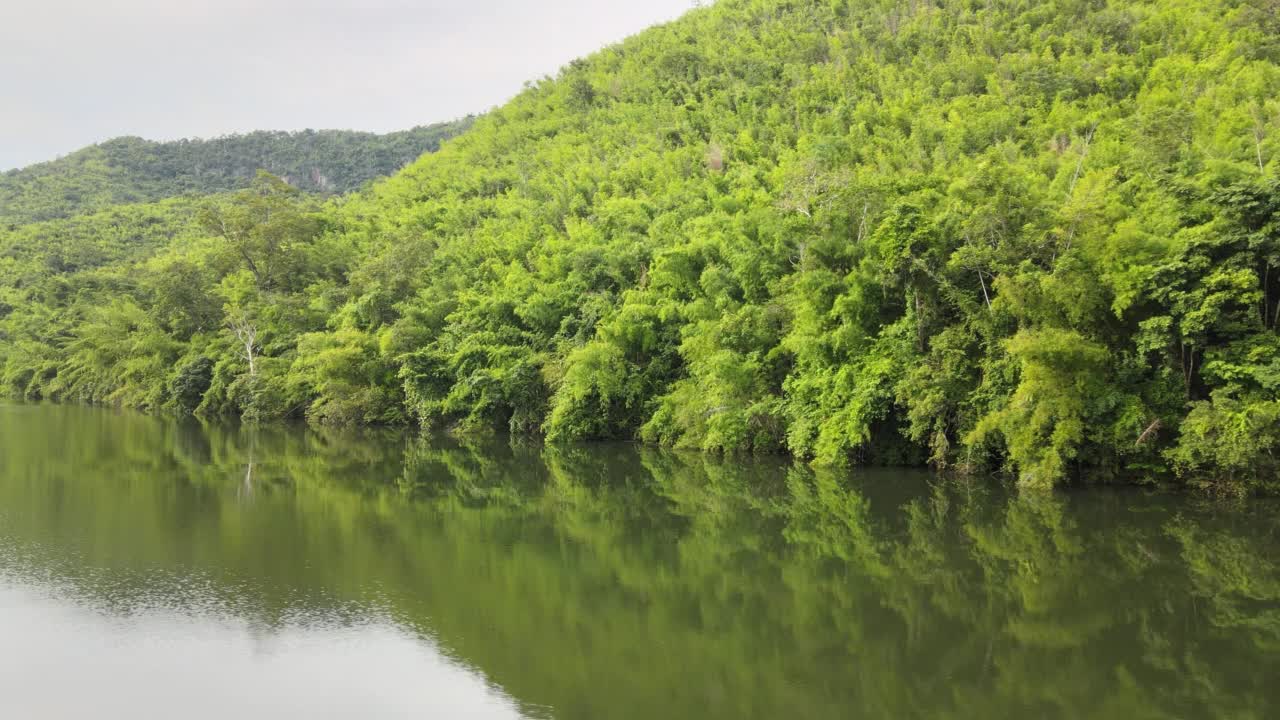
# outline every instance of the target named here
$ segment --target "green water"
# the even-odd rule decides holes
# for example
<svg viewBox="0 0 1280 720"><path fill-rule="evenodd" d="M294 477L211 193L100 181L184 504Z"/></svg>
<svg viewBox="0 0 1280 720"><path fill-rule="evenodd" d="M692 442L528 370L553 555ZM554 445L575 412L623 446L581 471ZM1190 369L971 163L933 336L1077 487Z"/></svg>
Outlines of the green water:
<svg viewBox="0 0 1280 720"><path fill-rule="evenodd" d="M1267 500L1236 507L1181 496L1100 490L1021 500L990 480L942 483L913 472L817 473L778 462L721 460L617 446L559 449L417 438L406 434L200 425L85 408L12 405L0 409L0 718L675 718L1280 718L1280 506Z"/></svg>

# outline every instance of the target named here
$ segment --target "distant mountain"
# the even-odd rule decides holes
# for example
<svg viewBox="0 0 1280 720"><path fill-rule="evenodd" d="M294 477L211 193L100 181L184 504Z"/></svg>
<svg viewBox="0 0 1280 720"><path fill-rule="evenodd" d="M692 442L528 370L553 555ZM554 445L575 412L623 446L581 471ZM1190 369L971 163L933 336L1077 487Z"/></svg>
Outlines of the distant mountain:
<svg viewBox="0 0 1280 720"><path fill-rule="evenodd" d="M0 223L14 225L68 217L122 204L152 201L189 194L210 194L245 188L260 168L284 178L292 185L307 192L340 194L354 190L379 177L390 175L425 153L435 151L443 141L470 128L472 117L452 122L425 126L388 134L331 130L291 132L262 131L207 140L154 142L134 137L118 138L80 150L56 160L0 174Z"/></svg>

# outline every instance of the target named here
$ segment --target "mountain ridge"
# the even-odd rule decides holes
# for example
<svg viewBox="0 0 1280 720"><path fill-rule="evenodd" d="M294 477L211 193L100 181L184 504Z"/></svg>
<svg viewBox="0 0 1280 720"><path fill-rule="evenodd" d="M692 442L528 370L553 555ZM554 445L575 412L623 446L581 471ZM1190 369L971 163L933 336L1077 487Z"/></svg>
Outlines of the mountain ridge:
<svg viewBox="0 0 1280 720"><path fill-rule="evenodd" d="M384 134L342 130L260 131L204 139L153 141L134 136L122 136L82 148L60 158L0 173L0 222L13 225L65 218L118 205L154 201L187 194L212 194L244 189L260 168L274 173L304 191L339 195L358 189L375 179L390 175L469 127L475 117L468 118Z"/></svg>

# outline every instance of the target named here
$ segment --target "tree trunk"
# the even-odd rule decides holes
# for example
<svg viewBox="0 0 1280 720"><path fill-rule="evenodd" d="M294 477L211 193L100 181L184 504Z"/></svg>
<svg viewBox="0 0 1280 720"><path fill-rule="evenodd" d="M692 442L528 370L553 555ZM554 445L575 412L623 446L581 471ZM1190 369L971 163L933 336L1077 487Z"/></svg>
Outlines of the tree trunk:
<svg viewBox="0 0 1280 720"><path fill-rule="evenodd" d="M244 348L243 355L249 365L249 373L251 377L256 376L256 343L257 331L255 326L243 315L239 315L228 320L228 324Z"/></svg>

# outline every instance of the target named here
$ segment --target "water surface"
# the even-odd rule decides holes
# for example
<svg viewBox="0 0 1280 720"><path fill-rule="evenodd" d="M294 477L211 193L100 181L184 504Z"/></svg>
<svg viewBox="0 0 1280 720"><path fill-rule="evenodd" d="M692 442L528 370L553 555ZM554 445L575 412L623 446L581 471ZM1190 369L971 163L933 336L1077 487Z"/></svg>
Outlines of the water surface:
<svg viewBox="0 0 1280 720"><path fill-rule="evenodd" d="M772 461L725 460L618 446L548 449L505 442L464 442L394 433L205 425L74 406L0 405L0 717L45 718L778 718L1274 718L1280 713L1280 510L1271 500L1236 507L1171 494L1101 490L1020 499L989 480L943 483L916 472L823 473Z"/></svg>

